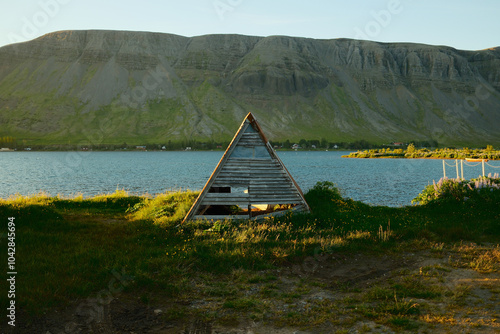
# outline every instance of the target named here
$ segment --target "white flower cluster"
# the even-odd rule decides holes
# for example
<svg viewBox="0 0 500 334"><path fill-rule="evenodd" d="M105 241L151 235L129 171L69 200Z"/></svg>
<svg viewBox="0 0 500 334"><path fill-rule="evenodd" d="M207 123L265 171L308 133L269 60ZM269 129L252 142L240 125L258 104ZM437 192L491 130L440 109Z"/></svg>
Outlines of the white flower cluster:
<svg viewBox="0 0 500 334"><path fill-rule="evenodd" d="M495 189L500 189L500 178L498 173L495 173L492 178L491 173L486 177L480 177L474 181L474 187L478 192L482 189L490 189L491 192Z"/></svg>

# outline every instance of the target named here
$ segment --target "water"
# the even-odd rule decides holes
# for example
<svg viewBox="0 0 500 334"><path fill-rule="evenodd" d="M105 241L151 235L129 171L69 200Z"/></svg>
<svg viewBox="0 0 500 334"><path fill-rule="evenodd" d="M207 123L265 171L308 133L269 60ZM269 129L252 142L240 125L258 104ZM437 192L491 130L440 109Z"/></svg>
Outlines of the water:
<svg viewBox="0 0 500 334"><path fill-rule="evenodd" d="M86 196L112 192L118 189L124 189L134 194L153 194L180 189L200 190L209 178L224 152L215 152L0 152L0 198L6 198L15 194L27 195L36 194L42 191L54 195L72 196L80 193ZM303 151L277 152L285 165L305 193L318 181L331 181L340 188L344 196L370 204L393 206L410 205L412 200L430 183L441 178L443 173L442 160L422 159L411 160L401 159L349 159L340 157L347 152ZM477 177L481 172L481 166L476 167L467 167L464 171L464 178ZM447 167L447 175L451 177L457 176L454 168Z"/></svg>

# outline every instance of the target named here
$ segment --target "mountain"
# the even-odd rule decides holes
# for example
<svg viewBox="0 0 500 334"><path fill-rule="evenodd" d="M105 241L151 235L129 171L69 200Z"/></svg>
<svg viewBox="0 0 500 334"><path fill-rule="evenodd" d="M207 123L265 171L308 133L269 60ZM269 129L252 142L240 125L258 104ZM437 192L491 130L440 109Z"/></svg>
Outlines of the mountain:
<svg viewBox="0 0 500 334"><path fill-rule="evenodd" d="M124 142L131 144L162 143L185 140L217 141L230 139L246 114L251 111L263 126L265 132L271 140L325 139L331 142L365 140L379 143L414 140L435 140L444 145L500 145L500 47L477 51L456 50L451 47L404 43L383 43L345 39L319 40L281 36L259 37L235 35L205 35L191 38L161 33L89 30L54 32L28 42L8 45L0 48L0 136L12 136L27 143L60 144L120 144Z"/></svg>

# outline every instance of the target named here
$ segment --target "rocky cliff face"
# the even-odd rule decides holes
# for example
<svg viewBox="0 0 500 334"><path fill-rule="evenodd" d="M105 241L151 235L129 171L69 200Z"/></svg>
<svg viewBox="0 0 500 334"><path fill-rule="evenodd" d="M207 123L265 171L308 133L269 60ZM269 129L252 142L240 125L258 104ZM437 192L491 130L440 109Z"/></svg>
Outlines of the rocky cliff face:
<svg viewBox="0 0 500 334"><path fill-rule="evenodd" d="M158 143L184 139L213 140L230 139L244 115L250 111L254 113L271 139L325 139L335 141L367 140L381 142L434 139L444 144L463 145L500 144L500 48L477 51L460 51L453 48L414 44L391 44L343 39L319 40L281 36L259 37L232 35L211 35L188 38L169 34L114 31L63 31L49 34L29 42L0 47L0 133L35 142L59 143L92 141L102 143Z"/></svg>

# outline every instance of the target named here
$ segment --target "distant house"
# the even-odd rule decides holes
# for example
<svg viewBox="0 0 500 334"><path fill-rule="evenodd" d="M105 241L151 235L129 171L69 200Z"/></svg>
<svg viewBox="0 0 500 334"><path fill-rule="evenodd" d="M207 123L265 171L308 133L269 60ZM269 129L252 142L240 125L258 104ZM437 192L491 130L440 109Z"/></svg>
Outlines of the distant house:
<svg viewBox="0 0 500 334"><path fill-rule="evenodd" d="M139 150L146 150L146 146L136 146L136 149Z"/></svg>
<svg viewBox="0 0 500 334"><path fill-rule="evenodd" d="M403 143L401 142L393 142L393 145L396 146L403 146Z"/></svg>
<svg viewBox="0 0 500 334"><path fill-rule="evenodd" d="M297 144L294 144L290 147L293 149L298 149L301 147Z"/></svg>
<svg viewBox="0 0 500 334"><path fill-rule="evenodd" d="M192 147L187 147L186 146L185 151L191 151L192 149Z"/></svg>

